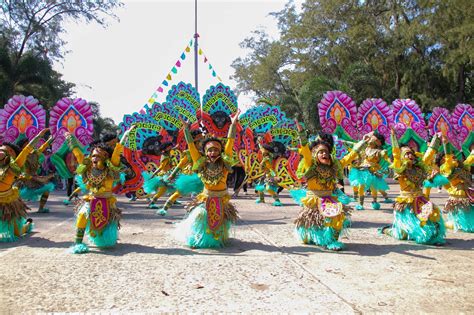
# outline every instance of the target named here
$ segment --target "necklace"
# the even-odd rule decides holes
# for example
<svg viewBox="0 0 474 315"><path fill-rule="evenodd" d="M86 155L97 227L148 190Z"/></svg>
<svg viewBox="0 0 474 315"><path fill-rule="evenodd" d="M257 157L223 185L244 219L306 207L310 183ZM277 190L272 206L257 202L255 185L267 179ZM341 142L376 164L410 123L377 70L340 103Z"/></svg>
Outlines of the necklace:
<svg viewBox="0 0 474 315"><path fill-rule="evenodd" d="M106 177L107 173L105 170L91 169L86 174L88 182L89 183L93 186L96 187L100 187L103 181Z"/></svg>

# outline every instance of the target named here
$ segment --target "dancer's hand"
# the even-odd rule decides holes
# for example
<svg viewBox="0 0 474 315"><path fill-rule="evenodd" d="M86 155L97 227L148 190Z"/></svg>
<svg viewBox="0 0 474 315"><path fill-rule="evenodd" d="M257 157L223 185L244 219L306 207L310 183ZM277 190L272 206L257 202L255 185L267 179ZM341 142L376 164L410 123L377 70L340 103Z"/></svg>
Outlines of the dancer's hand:
<svg viewBox="0 0 474 315"><path fill-rule="evenodd" d="M238 109L234 116L231 119L231 123L234 124L238 121L240 113L240 109Z"/></svg>

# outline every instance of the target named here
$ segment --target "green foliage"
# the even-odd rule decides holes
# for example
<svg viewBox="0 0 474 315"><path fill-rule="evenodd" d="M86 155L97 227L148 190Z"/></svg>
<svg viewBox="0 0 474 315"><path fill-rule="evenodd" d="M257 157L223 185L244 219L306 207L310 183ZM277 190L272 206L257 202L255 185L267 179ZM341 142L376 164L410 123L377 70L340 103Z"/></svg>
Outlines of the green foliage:
<svg viewBox="0 0 474 315"><path fill-rule="evenodd" d="M93 126L94 124L93 139L95 140L99 140L106 134L118 134L119 128L111 118L107 117L102 117L100 110L100 105L96 102L88 102L91 107L93 115Z"/></svg>
<svg viewBox="0 0 474 315"><path fill-rule="evenodd" d="M316 106L325 90L338 89L350 94L358 104L366 98L382 97L389 103L396 98L414 98L426 112L436 106L454 107L458 102L469 103L474 99L472 78L474 47L472 36L474 32L474 3L470 0L421 0L417 1L389 0L376 1L338 0L326 1L306 0L299 11L290 0L283 10L272 14L277 20L281 36L273 42L264 31L256 31L240 45L249 50L249 55L234 61L235 76L240 91L253 91L256 95L277 98L283 110L302 119L311 130L317 129L319 122Z"/></svg>

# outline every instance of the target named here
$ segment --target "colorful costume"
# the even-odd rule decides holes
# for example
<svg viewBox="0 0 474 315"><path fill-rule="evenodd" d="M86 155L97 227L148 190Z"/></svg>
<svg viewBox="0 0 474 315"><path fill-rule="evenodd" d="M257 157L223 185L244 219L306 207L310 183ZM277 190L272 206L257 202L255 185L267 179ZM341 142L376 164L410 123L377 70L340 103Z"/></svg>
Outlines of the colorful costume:
<svg viewBox="0 0 474 315"><path fill-rule="evenodd" d="M40 176L39 174L41 167L41 155L48 146L49 146L53 139L51 138L38 149L34 150L28 155L24 168L24 174L20 176L20 180L18 181L20 189L20 195L22 199L30 201L40 201L38 212L43 213L49 212L49 209L44 207L48 199L49 195L55 188L54 184L50 181L54 175Z"/></svg>
<svg viewBox="0 0 474 315"><path fill-rule="evenodd" d="M470 168L474 162L474 155L472 152L471 155L462 163L456 160L453 154L447 154L445 157L445 161L441 167L441 174L447 177L449 183L444 186L449 195L449 198L445 205L444 210L448 215L449 221L445 222L447 227L456 230L460 230L466 232L474 232L474 194L472 184L472 176L470 170Z"/></svg>
<svg viewBox="0 0 474 315"><path fill-rule="evenodd" d="M184 195L195 194L199 193L203 190L204 186L199 176L192 171L192 159L189 151L185 151L183 156L178 164L169 175L163 179L167 182L172 181L176 178L174 185L176 191L169 197L165 203L162 208L157 211L157 214L163 215L163 216L167 214L167 210L177 201L177 199Z"/></svg>
<svg viewBox="0 0 474 315"><path fill-rule="evenodd" d="M307 190L304 197L301 201L303 208L295 221L297 237L305 244L313 244L325 247L331 250L339 250L343 249L344 245L338 241L340 235L348 224L351 208L346 205L350 202L349 198L340 198L336 189L339 175L342 169L354 160L363 143L362 141L354 146L354 150L339 161L331 157L331 161L329 165L320 163L317 156L319 151L326 147L332 151L328 144L324 142L320 144L316 141L316 145L311 151L308 145L305 136L301 133L300 138L301 144L300 153L304 159L300 162L299 175L303 175L307 181Z"/></svg>
<svg viewBox="0 0 474 315"><path fill-rule="evenodd" d="M45 131L42 131L28 144L17 154L13 145L5 143L0 147L0 242L12 242L17 240L17 238L29 233L33 227L31 219L27 219L27 206L20 198L20 194L18 188L13 186L14 182L21 173L21 169L25 163L28 156L33 151L36 144Z"/></svg>
<svg viewBox="0 0 474 315"><path fill-rule="evenodd" d="M116 244L118 237L118 230L120 226L121 211L116 207L116 199L113 195L112 191L114 183L120 176L120 157L123 147L121 143L116 144L112 154L107 151L106 145L102 146L98 145L92 148L91 156L86 157L78 147L76 143L72 143L71 148L79 163L77 170L77 175L81 177L86 189L88 192L79 203L75 206L76 218L76 233L75 244L71 249L72 253L85 253L89 251L88 246L83 243L84 234L87 233L91 242L99 248L111 247ZM67 141L74 142L71 135ZM99 160L98 164L94 165L95 159Z"/></svg>
<svg viewBox="0 0 474 315"><path fill-rule="evenodd" d="M391 166L395 173L394 179L398 180L400 187L400 194L396 199L394 206L394 220L392 226L382 228L381 232L392 236L398 239L404 239L413 240L417 243L439 245L444 244L445 228L440 209L426 198L422 191L424 181L427 179L429 172L428 164L429 166L436 152L436 146L437 136L434 137L429 147L421 159L417 158L412 149L408 147L399 148L397 140L394 134L392 134L393 158L393 163Z"/></svg>
<svg viewBox="0 0 474 315"><path fill-rule="evenodd" d="M155 202L168 191L175 191L174 185L169 179L168 177L174 166L170 150L163 150L161 155L160 164L157 170L151 176L145 172L142 173L144 180L143 188L146 193L149 194L153 193L154 194L149 204L149 208L158 208ZM161 145L170 148L171 143L165 143Z"/></svg>
<svg viewBox="0 0 474 315"><path fill-rule="evenodd" d="M227 191L227 186L226 182L228 174L231 169L232 165L238 162L232 160L234 140L236 133L236 123L232 123L228 133L228 138L223 151L221 141L216 139L206 140L204 147L206 156L202 156L194 144L193 139L188 129L185 129L185 136L193 163L193 170L195 170L204 184L204 189L189 206L188 215L183 221L177 224L175 232L175 236L189 246L193 248L213 248L225 246L228 243L230 226L237 220L238 216L237 211L229 201L230 197ZM212 160L207 154L212 150L219 150L219 155Z"/></svg>
<svg viewBox="0 0 474 315"><path fill-rule="evenodd" d="M350 185L354 187L358 187L358 195L359 203L356 207L357 210L364 210L363 206L366 189L370 189L373 200L372 204L372 208L376 210L380 209L380 205L377 201L377 194L380 190L387 200L385 191L389 189L382 172L381 162L384 160L389 162L389 159L386 150L380 149L380 146L374 143L379 139L371 139L368 146L362 151L359 163L351 168L349 176ZM375 138L375 136L370 137Z"/></svg>
<svg viewBox="0 0 474 315"><path fill-rule="evenodd" d="M258 193L259 197L256 201L258 203L265 203L264 195L265 191L269 193L274 199L273 206L282 206L278 193L279 191L279 187L277 179L277 175L273 167L274 154L276 154L275 149L279 148L273 145L273 143L270 145L263 145L259 142L260 151L262 152L263 158L260 164L263 170L264 174L262 179L260 183L256 185L255 189Z"/></svg>

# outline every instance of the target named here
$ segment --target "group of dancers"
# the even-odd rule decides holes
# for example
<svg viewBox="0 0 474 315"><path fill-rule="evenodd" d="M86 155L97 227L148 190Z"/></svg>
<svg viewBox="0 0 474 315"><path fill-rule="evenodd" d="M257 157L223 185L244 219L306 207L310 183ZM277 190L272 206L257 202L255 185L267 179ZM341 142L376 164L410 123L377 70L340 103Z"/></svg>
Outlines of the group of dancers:
<svg viewBox="0 0 474 315"><path fill-rule="evenodd" d="M385 140L383 136L374 132L365 135L362 140L351 144L348 155L336 160L333 135L321 134L310 140L298 122L299 145L296 149L301 156L297 174L305 185L289 192L302 208L295 221L295 234L302 243L316 245L335 251L345 248L340 236L351 226L352 202L357 210L364 210L366 191L370 191L372 209L380 209L379 194L388 202L393 203L394 220L392 224L380 228L379 232L401 240L410 240L420 244L441 245L445 243L446 228L474 233L474 218L471 167L474 162L473 154L462 160L456 158L446 145L443 137L434 135L423 155L408 146L400 146L393 131L391 137L391 156L384 148ZM144 189L149 195L149 208L156 208L159 215L166 215L171 206L182 196L191 195L193 199L186 207L187 215L173 228L175 237L191 248L219 248L229 244L230 230L239 217L236 207L232 204L227 185L227 178L239 161L234 143L236 137L239 112L231 118L227 137L223 139L210 136L182 121L187 149L176 164L170 156L174 143L159 143L161 159L158 169L152 173L144 172ZM91 243L100 248L116 246L122 216L113 191L127 167L121 154L133 127L124 133L121 139L93 143L86 154L72 134L66 134L66 140L78 163L76 171L77 193L82 193L75 206L76 233L71 253L86 253L90 249L83 239L86 234ZM27 214L28 207L23 200L39 200L39 212L47 212L45 205L49 194L54 188L48 175L39 176L41 154L51 142L51 137L38 148L38 142L48 133L46 128L29 142L3 143L0 148L0 242L11 242L31 232L34 224ZM272 162L286 149L272 143L266 143L260 138L257 142L261 151L263 176L256 180L257 203L264 203L265 192L272 197L274 206L283 206L278 196L281 189L280 180ZM443 186L450 195L442 210L430 200L430 188ZM394 201L388 199L386 178L391 169L401 189ZM344 178L344 169L349 169L348 178L354 193L353 199L342 191L341 182ZM157 206L158 199L168 193L169 197L161 207Z"/></svg>

